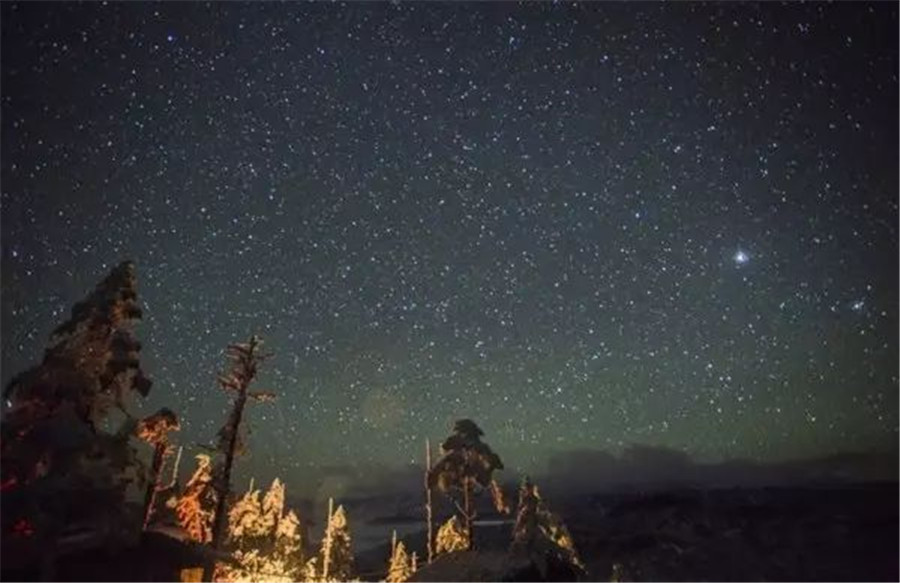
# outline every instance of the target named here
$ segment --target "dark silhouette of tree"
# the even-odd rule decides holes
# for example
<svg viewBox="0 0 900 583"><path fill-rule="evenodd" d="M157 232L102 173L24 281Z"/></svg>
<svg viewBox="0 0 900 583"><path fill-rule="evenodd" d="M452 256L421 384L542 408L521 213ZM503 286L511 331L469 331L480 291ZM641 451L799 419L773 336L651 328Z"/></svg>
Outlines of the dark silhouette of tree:
<svg viewBox="0 0 900 583"><path fill-rule="evenodd" d="M429 486L438 488L446 494L456 489L462 493L463 501L462 507L454 500L458 509L462 512L468 547L474 547L472 524L474 513L472 506L472 496L482 490L490 488L499 488L495 483L492 487L493 471L502 469L503 465L498 455L486 444L481 441L482 431L472 420L464 419L456 422L452 434L441 445L442 456L428 474Z"/></svg>
<svg viewBox="0 0 900 583"><path fill-rule="evenodd" d="M168 432L176 431L180 428L177 416L169 408L161 408L160 410L138 422L136 433L138 437L151 445L154 449L149 478L144 500L143 515L143 527L146 531L154 512L157 493L165 488L160 484L162 471L166 458L173 453L173 448L169 445Z"/></svg>
<svg viewBox="0 0 900 583"><path fill-rule="evenodd" d="M22 543L20 533L27 532L50 569L59 535L67 528L87 528L97 540L121 541L130 524L125 518L127 488L142 481L144 470L130 441L135 423L126 409L128 397L134 394L146 396L152 386L139 365L140 346L131 327L142 315L137 300L135 266L128 260L115 267L85 299L75 304L69 319L53 331L41 364L14 377L4 390L4 408L0 454L3 500L3 543ZM125 414L125 422L117 432L111 434L100 427L114 409ZM24 560L25 552L3 553ZM9 529L24 522L31 526L27 529Z"/></svg>
<svg viewBox="0 0 900 583"><path fill-rule="evenodd" d="M227 421L218 434L218 449L225 456L221 479L217 481L216 488L218 495L216 508L214 515L212 545L214 551L221 547L225 532L226 507L230 486L231 473L235 456L241 447L240 432L244 409L248 399L259 401L269 401L275 399L272 392L248 391L257 374L259 365L272 355L261 353L262 340L254 334L247 343L230 344L227 349L227 355L231 363L231 368L219 376L219 383L225 390L235 394L232 408ZM213 566L210 562L205 569L204 580L209 581L213 574Z"/></svg>
<svg viewBox="0 0 900 583"><path fill-rule="evenodd" d="M88 297L73 307L70 319L55 329L51 336L42 364L15 377L4 390L4 398L12 404L6 420L27 416L32 422L51 415L63 407L71 407L80 419L95 426L107 416L112 408L125 409L125 397L133 391L146 398L152 384L140 368L139 359L140 343L135 337L131 325L143 315L137 303L135 266L132 262L126 261L115 267Z"/></svg>

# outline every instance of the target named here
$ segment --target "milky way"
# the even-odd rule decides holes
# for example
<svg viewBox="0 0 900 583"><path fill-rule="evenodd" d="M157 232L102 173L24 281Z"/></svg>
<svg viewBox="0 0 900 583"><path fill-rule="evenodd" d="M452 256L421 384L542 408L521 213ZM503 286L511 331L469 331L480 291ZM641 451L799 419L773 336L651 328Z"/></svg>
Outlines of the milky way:
<svg viewBox="0 0 900 583"><path fill-rule="evenodd" d="M228 343L258 332L276 355L263 369L258 387L278 392L277 403L254 405L247 414L252 437L243 470L294 477L328 464L404 464L419 458L424 438L441 439L455 418L472 417L510 467L539 467L556 451L584 448L618 451L630 442L678 448L700 458L780 459L878 447L896 440L898 340L898 24L896 4L375 4L4 4L2 8L2 381L38 361L50 331L114 264L131 257L138 266L144 368L156 383L144 413L166 404L183 415L182 443L210 442L225 418L226 396L214 383Z"/></svg>

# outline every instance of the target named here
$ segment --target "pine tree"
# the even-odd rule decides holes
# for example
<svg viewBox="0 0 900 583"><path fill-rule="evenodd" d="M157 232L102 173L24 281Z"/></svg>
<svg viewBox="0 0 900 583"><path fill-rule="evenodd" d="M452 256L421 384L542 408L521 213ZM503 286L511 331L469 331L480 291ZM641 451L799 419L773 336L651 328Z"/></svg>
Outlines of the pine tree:
<svg viewBox="0 0 900 583"><path fill-rule="evenodd" d="M257 374L259 365L270 356L261 352L262 340L254 335L245 343L228 345L227 354L232 363L230 369L219 376L219 382L222 388L235 394L233 405L228 420L219 433L218 449L225 457L221 479L217 484L218 502L214 514L212 547L215 551L221 547L225 532L226 505L230 488L230 481L234 458L241 445L239 436L244 409L248 399L259 401L269 401L274 399L274 394L270 392L251 392L249 389ZM204 581L210 581L213 574L213 564L206 564L204 572Z"/></svg>
<svg viewBox="0 0 900 583"><path fill-rule="evenodd" d="M0 472L2 479L3 534L0 538L5 544L22 538L21 532L31 532L34 550L46 558L63 528L86 527L115 544L131 533L132 523L125 514L127 490L145 480L145 470L131 441L133 422L126 408L130 395L147 396L151 385L139 364L140 346L132 327L142 317L137 301L135 268L132 262L124 262L112 270L83 301L76 303L69 319L54 330L40 364L14 377L4 390L4 407L0 441ZM114 408L126 418L119 430L111 434L104 426ZM136 523L133 533L139 532L140 522ZM29 528L12 528L25 523Z"/></svg>
<svg viewBox="0 0 900 583"><path fill-rule="evenodd" d="M576 551L573 538L559 516L549 511L544 504L537 487L526 477L520 488L517 515L513 533L512 552L526 555L536 564L542 576L546 579L551 570L567 579L573 579L585 573L585 568Z"/></svg>
<svg viewBox="0 0 900 583"><path fill-rule="evenodd" d="M282 558L291 574L295 574L299 577L304 560L303 544L300 518L291 509L277 524L275 535L275 556Z"/></svg>
<svg viewBox="0 0 900 583"><path fill-rule="evenodd" d="M139 361L140 343L135 337L131 326L143 315L137 303L135 266L127 260L114 268L89 296L73 307L70 319L56 328L52 334L42 364L15 377L5 389L4 398L12 403L11 418L26 415L33 421L50 415L64 406L71 406L80 419L96 427L115 408L124 409L127 394L134 392L146 397L152 385L141 370Z"/></svg>
<svg viewBox="0 0 900 583"><path fill-rule="evenodd" d="M175 510L180 525L192 541L203 543L212 541L212 510L216 505L217 494L212 485L213 481L213 469L210 457L204 454L198 454L196 457L198 465L193 475L187 484L183 493L178 499Z"/></svg>
<svg viewBox="0 0 900 583"><path fill-rule="evenodd" d="M179 430L180 426L177 417L174 412L166 408L162 408L156 413L141 420L137 425L136 434L139 438L150 444L154 449L147 489L145 494L143 516L143 527L146 531L154 514L157 493L165 488L161 484L161 475L166 458L173 453L173 448L169 445L168 432Z"/></svg>
<svg viewBox="0 0 900 583"><path fill-rule="evenodd" d="M355 569L351 537L344 506L339 506L335 511L331 512L333 501L329 499L329 516L319 555L307 562L304 577L306 581L333 582L353 581Z"/></svg>
<svg viewBox="0 0 900 583"><path fill-rule="evenodd" d="M299 520L293 511L284 514L285 486L276 478L260 503L260 490L249 489L229 510L228 541L234 563L216 563L215 579L219 581L295 581L302 576L303 554Z"/></svg>
<svg viewBox="0 0 900 583"><path fill-rule="evenodd" d="M268 532L263 523L262 516L262 506L259 498L261 491L250 489L233 504L228 513L228 532L230 540L240 548L243 548L245 542L252 539L265 536Z"/></svg>
<svg viewBox="0 0 900 583"><path fill-rule="evenodd" d="M436 554L449 553L459 551L466 550L470 547L466 530L460 523L456 515L453 515L449 520L442 525L438 530L436 538Z"/></svg>
<svg viewBox="0 0 900 583"><path fill-rule="evenodd" d="M437 487L446 494L453 490L462 491L463 501L462 511L468 548L472 548L473 538L473 525L474 514L472 497L478 490L490 488L499 490L499 486L493 483L493 471L502 469L503 465L498 455L486 444L481 441L482 431L473 421L466 419L455 422L454 433L441 444L442 457L428 473L428 482L430 487ZM502 495L499 499L495 496L495 501L502 500ZM503 511L502 505L497 511Z"/></svg>
<svg viewBox="0 0 900 583"><path fill-rule="evenodd" d="M277 478L275 478L263 499L261 508L263 519L268 529L275 531L279 523L283 516L285 497L285 485Z"/></svg>
<svg viewBox="0 0 900 583"><path fill-rule="evenodd" d="M408 554L402 541L396 541L396 532L394 532L392 544L392 553L390 558L387 576L385 580L388 583L401 583L409 579L415 571L415 566L412 557Z"/></svg>

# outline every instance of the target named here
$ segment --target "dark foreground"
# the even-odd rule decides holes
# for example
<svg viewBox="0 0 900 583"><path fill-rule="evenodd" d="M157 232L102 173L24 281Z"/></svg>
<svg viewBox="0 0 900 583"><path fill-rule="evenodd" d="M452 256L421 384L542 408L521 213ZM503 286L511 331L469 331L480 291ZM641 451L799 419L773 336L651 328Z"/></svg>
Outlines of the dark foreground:
<svg viewBox="0 0 900 583"><path fill-rule="evenodd" d="M853 486L830 487L681 490L651 493L601 494L547 500L552 509L564 517L588 571L585 581L609 581L615 571L622 580L808 581L819 580L864 581L898 581L898 562L898 483L882 483ZM195 566L202 550L155 532L132 548L86 550L60 559L51 573L54 580L87 581L139 580L152 581L178 580L180 569ZM518 558L508 558L509 526L485 527L476 533L477 552L442 557L430 566L422 565L415 579L419 581L471 581L534 580L534 572ZM380 580L385 576L389 536L386 532L384 546L357 553L357 567L363 580ZM4 567L2 580L39 579L38 569L18 569L13 573ZM405 538L413 550L424 548L424 532Z"/></svg>
<svg viewBox="0 0 900 583"><path fill-rule="evenodd" d="M898 534L898 483L836 487L691 490L613 495L593 495L547 502L564 517L588 571L586 581L610 581L615 570L623 581L897 581L900 541ZM421 570L415 580L516 580L515 573L527 572L517 561L501 560L495 553L502 551L510 533L502 529L480 533L479 548L483 551L469 560L438 562Z"/></svg>
<svg viewBox="0 0 900 583"><path fill-rule="evenodd" d="M593 579L609 580L615 562L620 564L626 578L636 581L663 580L774 581L898 581L898 484L891 483L837 488L774 488L668 492L663 494L625 496L613 501L596 496L560 509L568 519L568 524Z"/></svg>

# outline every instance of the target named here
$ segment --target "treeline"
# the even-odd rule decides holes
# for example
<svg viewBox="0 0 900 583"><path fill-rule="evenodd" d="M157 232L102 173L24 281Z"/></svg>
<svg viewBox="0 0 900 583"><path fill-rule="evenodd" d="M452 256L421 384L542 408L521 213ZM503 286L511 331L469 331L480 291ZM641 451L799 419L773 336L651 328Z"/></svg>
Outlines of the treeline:
<svg viewBox="0 0 900 583"><path fill-rule="evenodd" d="M227 365L216 381L231 398L231 407L213 446L195 456L196 464L190 479L182 486L178 477L183 451L171 438L180 429L178 415L168 407L140 420L128 412L130 399L147 397L152 385L140 365L141 345L134 333L134 324L141 319L134 263L122 262L85 299L74 306L70 318L53 332L41 363L16 376L5 388L0 459L2 478L2 563L31 570L47 581L64 575L55 573L59 557L87 546L114 547L140 544L141 534L171 523L197 550L198 564L180 573L182 580L227 581L350 581L356 579L350 527L345 509L330 502L321 544L315 553L296 511L285 508L285 485L277 478L265 493L252 486L240 496L233 492L231 475L236 459L246 446L243 429L247 403L273 401L276 394L253 387L260 368L270 357L258 336L227 346ZM430 445L426 445L426 465L423 490L427 539L421 563L432 564L443 554L474 550L474 497L487 491L499 513L511 514L511 507L493 472L504 468L500 457L482 440L483 432L472 420L459 420L440 447L440 456L432 466ZM520 489L510 553L530 560L545 579L552 570L574 580L585 572L568 531L557 516L547 510L535 486L525 479ZM420 558L393 534L386 570L386 581L406 581L420 568ZM435 531L431 498L435 491L450 498L457 511ZM149 446L150 464L138 454L141 441ZM115 430L109 428L115 413L123 420ZM140 505L127 503L132 497L143 501Z"/></svg>

